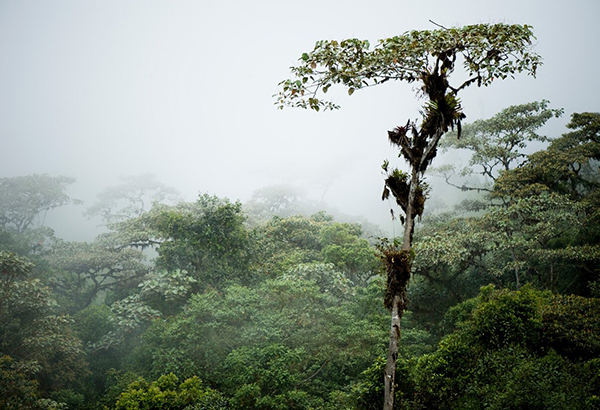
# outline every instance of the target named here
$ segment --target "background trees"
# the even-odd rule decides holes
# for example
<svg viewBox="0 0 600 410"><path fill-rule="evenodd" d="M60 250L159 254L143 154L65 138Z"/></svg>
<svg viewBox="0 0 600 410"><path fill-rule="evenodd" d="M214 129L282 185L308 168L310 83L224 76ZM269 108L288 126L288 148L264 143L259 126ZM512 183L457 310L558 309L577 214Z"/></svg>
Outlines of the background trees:
<svg viewBox="0 0 600 410"><path fill-rule="evenodd" d="M106 188L98 194L98 199L86 212L88 216L100 216L106 224L121 221L129 218L141 216L146 211L148 211L154 202L163 203L176 201L180 198L177 190L164 184L158 180L157 176L153 174L143 174L137 175L121 177L122 182L118 185Z"/></svg>
<svg viewBox="0 0 600 410"><path fill-rule="evenodd" d="M569 128L587 127L586 131L578 130L576 143L572 132L551 140L547 148L526 156L516 147L510 155L502 153L503 157L523 157L519 167L511 167L497 174L495 183L486 187L488 195L474 208L472 202L460 205L461 210L470 212L461 221L461 227L454 222L424 229L419 245L426 253L424 260L438 264L446 263L463 273L472 269L498 283L511 284L516 287L524 280L546 289L587 294L586 287L595 280L588 264L598 260L595 243L587 242L589 227L597 225L589 220L596 213L587 207L594 202L597 189L597 166L594 157L596 148L593 114L574 114L573 119L587 118L582 124L571 121ZM474 157L483 158L481 148L484 144L473 144ZM526 104L502 112L527 112L530 105ZM437 277L430 266L422 272L432 279ZM485 167L492 169L493 163L500 163L500 156L494 160L490 159ZM523 119L524 124L529 124L528 113ZM507 123L512 124L519 118L520 114ZM546 112L548 118L552 112Z"/></svg>
<svg viewBox="0 0 600 410"><path fill-rule="evenodd" d="M201 374L221 391L230 395L236 408L301 408L324 406L329 399L328 395L357 374L357 370L367 367L380 351L382 338L385 333L383 310L374 315L365 315L361 310L362 303L372 303L372 298L380 295L360 291L345 283L342 274L337 277L330 271L319 271L317 266L305 266L298 272L294 271L278 279L267 280L257 287L234 285L225 288L223 293L213 291L193 296L186 310L169 322L154 322L135 353L138 369L152 372L148 376L153 378L172 371L186 377L193 374Z"/></svg>
<svg viewBox="0 0 600 410"><path fill-rule="evenodd" d="M6 178L0 178L0 228L4 230L11 230L21 233L30 228L37 218L42 226L45 212L72 202L79 203L79 201L73 200L65 193L66 187L76 181L72 178L63 176L53 177L46 174L34 174L34 175Z"/></svg>
<svg viewBox="0 0 600 410"><path fill-rule="evenodd" d="M11 409L49 409L96 410L161 405L168 408L321 409L332 410L381 408L388 316L382 301L386 288L370 227L339 221L322 211L312 215L267 216L248 221L243 204L204 194L195 202L172 205L156 203L147 211L108 225L108 230L89 243L68 242L49 234L40 248L30 248L31 227L19 234L13 227L1 231L0 277L0 407ZM395 392L395 408L598 408L598 295L598 123L599 113L574 114L565 135L550 139L546 148L522 157L523 148L513 147L519 166L498 173L479 199L475 207L471 201L440 212L425 213L414 234L413 282L407 294L412 304L402 319L403 342L398 351L397 372L403 382ZM517 292L515 268L522 288Z"/></svg>
<svg viewBox="0 0 600 410"><path fill-rule="evenodd" d="M448 137L441 140L440 145L443 149L456 149L467 150L471 155L467 165L460 167L456 164L449 164L443 167L436 168L437 172L444 176L447 183L462 190L475 190L490 191L494 182L499 176L501 172L513 169L522 163L526 157L524 150L531 142L546 142L550 139L543 135L538 134L538 130L546 124L552 117L561 117L563 109L554 109L548 108L549 102L544 100L539 102L534 102L507 107L489 119L481 119L464 126L460 135L454 132L449 133ZM468 182L468 178L475 174L481 175L483 180L477 185ZM457 182L453 175L457 173L462 180Z"/></svg>
<svg viewBox="0 0 600 410"><path fill-rule="evenodd" d="M98 297L106 297L108 291L123 293L127 287L136 286L148 272L149 268L145 263L145 255L137 249L115 247L103 240L90 243L57 241L47 259L53 272L48 281L62 301L61 305L72 313L83 309L95 302Z"/></svg>

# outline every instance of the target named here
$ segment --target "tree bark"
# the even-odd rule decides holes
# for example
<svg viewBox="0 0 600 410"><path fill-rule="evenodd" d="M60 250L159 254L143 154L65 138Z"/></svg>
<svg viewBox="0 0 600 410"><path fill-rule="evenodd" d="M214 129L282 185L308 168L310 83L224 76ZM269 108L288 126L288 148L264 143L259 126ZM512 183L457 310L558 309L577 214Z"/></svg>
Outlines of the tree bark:
<svg viewBox="0 0 600 410"><path fill-rule="evenodd" d="M401 321L406 305L406 287L404 287L392 296L392 307L390 339L384 378L384 410L393 410L394 406L396 379L396 369L401 331ZM410 186L409 190L403 239L402 250L408 252L410 251L414 226L414 206L417 188L419 181L419 175L418 168L420 164L412 164L412 169ZM406 261L408 273L410 276L410 262Z"/></svg>
<svg viewBox="0 0 600 410"><path fill-rule="evenodd" d="M385 374L384 387L385 385L385 393L384 410L393 410L394 406L395 380L395 369L397 360L400 335L400 326L401 316L399 312L400 296L398 295L394 295L393 302L390 338Z"/></svg>

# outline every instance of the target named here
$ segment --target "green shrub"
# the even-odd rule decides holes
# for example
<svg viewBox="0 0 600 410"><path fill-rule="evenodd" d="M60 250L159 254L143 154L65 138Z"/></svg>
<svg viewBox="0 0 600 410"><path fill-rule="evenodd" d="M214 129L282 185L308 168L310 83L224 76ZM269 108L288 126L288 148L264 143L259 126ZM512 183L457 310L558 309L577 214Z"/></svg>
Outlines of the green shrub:
<svg viewBox="0 0 600 410"><path fill-rule="evenodd" d="M221 394L211 389L203 387L200 379L196 376L179 383L179 379L172 373L161 376L157 381L149 382L141 378L130 384L128 388L121 394L116 403L115 410L214 410L227 408L227 402Z"/></svg>

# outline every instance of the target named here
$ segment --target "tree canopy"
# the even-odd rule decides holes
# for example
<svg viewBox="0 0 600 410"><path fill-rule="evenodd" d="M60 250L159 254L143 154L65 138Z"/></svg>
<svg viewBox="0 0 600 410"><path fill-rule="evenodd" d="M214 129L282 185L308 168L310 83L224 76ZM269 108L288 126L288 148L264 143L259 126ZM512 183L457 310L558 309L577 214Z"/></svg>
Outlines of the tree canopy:
<svg viewBox="0 0 600 410"><path fill-rule="evenodd" d="M448 184L464 190L479 190L490 191L493 183L503 171L507 171L514 168L523 163L527 156L523 151L531 142L549 142L549 137L538 133L540 128L544 126L551 118L562 116L564 109L549 109L549 101L543 100L507 107L488 119L481 119L465 125L460 136L456 132L452 132L440 142L440 147L445 150L454 149L467 150L471 155L468 165L461 167L453 163L436 169L435 173L442 175ZM476 185L465 181L459 182L455 180L457 172L461 178L467 178L473 175L479 175L485 180Z"/></svg>
<svg viewBox="0 0 600 410"><path fill-rule="evenodd" d="M456 67L457 58L468 78L458 85L449 87L454 95L474 82L479 86L488 86L496 79L503 79L523 71L535 75L542 58L531 50L532 42L535 38L531 26L526 25L480 24L456 28L416 31L410 31L398 36L382 39L371 49L369 41L356 39L318 41L311 53L303 53L299 65L291 68L293 78L280 82L282 89L277 96L277 103L280 108L287 106L309 108L316 110L340 108L336 103L322 99L330 87L339 84L345 87L351 96L356 90L384 83L390 80L399 80L409 82L422 82L426 87L433 73L443 73L446 78Z"/></svg>
<svg viewBox="0 0 600 410"><path fill-rule="evenodd" d="M4 178L0 178L0 228L14 230L20 234L30 227L40 214L72 202L80 203L80 201L73 200L65 193L66 187L76 181L72 178L64 176L52 177L46 174L33 174L33 175Z"/></svg>

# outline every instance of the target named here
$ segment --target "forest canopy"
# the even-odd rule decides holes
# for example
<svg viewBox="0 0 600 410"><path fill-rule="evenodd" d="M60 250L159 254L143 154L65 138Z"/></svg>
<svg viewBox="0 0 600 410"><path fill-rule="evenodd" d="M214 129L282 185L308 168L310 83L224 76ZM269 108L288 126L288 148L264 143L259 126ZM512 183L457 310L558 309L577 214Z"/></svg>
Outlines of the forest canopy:
<svg viewBox="0 0 600 410"><path fill-rule="evenodd" d="M250 206L204 193L195 202L159 203L108 223L108 230L91 243L65 241L42 225L5 223L0 233L0 407L7 409L373 409L381 407L389 312L382 302L386 284L376 250L378 233L367 225L338 220L325 212L303 213L302 201L295 201L297 213L290 216L289 196L278 198L276 190ZM464 126L464 140L449 140L444 149L466 149L483 171L503 158L518 158L487 178L483 190L456 191L469 197L453 209L424 213L414 235L414 270L396 370L402 381L395 394L397 409L510 408L591 409L600 407L600 340L600 272L600 202L600 113L573 113L563 136L545 136L546 147L529 155L523 151L537 126L561 114L546 101L507 108L489 120ZM23 209L21 220L34 220L50 206L70 203L65 177L33 176L1 179L0 185L16 203L34 195L45 206ZM505 151L489 150L485 142L510 133L517 118L532 125L527 134L513 136ZM56 182L56 191L31 183L41 177ZM471 176L456 172L450 181L460 188ZM1 219L15 218L17 208L3 207Z"/></svg>

